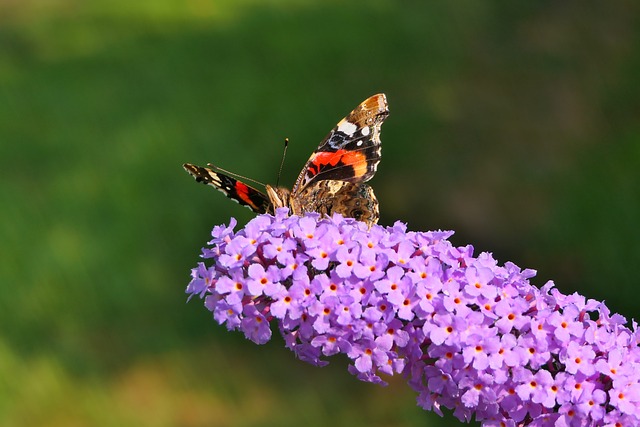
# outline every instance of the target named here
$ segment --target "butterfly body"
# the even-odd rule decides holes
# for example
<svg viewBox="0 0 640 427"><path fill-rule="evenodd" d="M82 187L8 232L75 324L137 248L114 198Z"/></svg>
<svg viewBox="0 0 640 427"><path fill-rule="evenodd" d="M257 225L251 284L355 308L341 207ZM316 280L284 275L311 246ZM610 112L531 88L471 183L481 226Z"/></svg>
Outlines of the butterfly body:
<svg viewBox="0 0 640 427"><path fill-rule="evenodd" d="M388 115L388 105L384 94L377 94L364 101L336 125L310 157L291 190L281 187L266 186L266 194L232 177L209 168L202 167L187 163L182 166L198 181L210 185L223 192L228 197L258 213L274 213L276 208L289 207L291 214L300 215L306 212L316 212L329 215L336 213L375 225L379 217L379 209L377 200L373 191L365 182L372 178L376 171L381 155L380 127Z"/></svg>
<svg viewBox="0 0 640 427"><path fill-rule="evenodd" d="M329 215L336 213L371 224L376 223L379 218L378 202L371 187L363 183L359 184L335 180L322 180L308 186L298 194L294 195L285 188L275 188L267 185L267 194L274 209L281 207L288 207L293 215L301 215L307 212L316 212Z"/></svg>

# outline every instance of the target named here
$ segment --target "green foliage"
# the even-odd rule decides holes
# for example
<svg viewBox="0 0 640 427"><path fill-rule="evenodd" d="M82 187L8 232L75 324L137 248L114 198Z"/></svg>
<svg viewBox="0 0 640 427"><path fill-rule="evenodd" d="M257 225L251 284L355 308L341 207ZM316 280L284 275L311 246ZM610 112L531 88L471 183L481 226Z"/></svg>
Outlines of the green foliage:
<svg viewBox="0 0 640 427"><path fill-rule="evenodd" d="M284 136L292 140L281 183L291 183L311 151L341 117L369 95L383 90L389 97L391 116L383 127L383 160L373 184L381 204L382 224L404 219L412 229L454 228L457 242L496 252L496 258L539 270L539 283L553 278L561 289L603 299L626 316L636 316L634 267L640 263L640 195L637 67L640 48L633 17L638 15L637 5L608 5L588 10L577 5L519 2L500 5L467 1L451 3L381 0L358 2L284 0L142 1L25 0L0 4L0 287L0 425L121 426L378 425L383 426L452 425L415 407L413 393L398 379L387 389L356 383L340 360L321 370L294 360L279 341L259 348L216 326L198 300L185 305L183 290L211 227L234 216L245 222L252 214L197 184L180 167L182 162L213 163L267 183L275 181Z"/></svg>

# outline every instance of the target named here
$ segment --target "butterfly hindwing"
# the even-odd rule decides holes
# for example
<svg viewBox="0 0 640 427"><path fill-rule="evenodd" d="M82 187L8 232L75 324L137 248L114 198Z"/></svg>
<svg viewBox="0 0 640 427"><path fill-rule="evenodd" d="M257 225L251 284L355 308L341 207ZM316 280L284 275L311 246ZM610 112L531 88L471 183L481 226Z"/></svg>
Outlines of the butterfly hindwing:
<svg viewBox="0 0 640 427"><path fill-rule="evenodd" d="M330 216L336 213L368 223L376 223L379 218L378 202L371 187L364 183L354 183L337 180L323 180L312 183L303 189L296 199L291 200L293 209L302 212L316 212Z"/></svg>
<svg viewBox="0 0 640 427"><path fill-rule="evenodd" d="M211 169L187 163L183 165L185 170L195 178L197 182L201 182L207 185L210 185L217 189L233 200L257 213L266 213L271 211L271 203L269 199L266 195L254 188L243 183L229 176Z"/></svg>

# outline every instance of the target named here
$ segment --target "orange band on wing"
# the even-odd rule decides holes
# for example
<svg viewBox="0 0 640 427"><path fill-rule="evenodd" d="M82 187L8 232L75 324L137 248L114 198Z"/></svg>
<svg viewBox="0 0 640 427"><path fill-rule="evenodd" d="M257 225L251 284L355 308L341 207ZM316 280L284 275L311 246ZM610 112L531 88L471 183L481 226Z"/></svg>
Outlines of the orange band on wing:
<svg viewBox="0 0 640 427"><path fill-rule="evenodd" d="M362 152L348 151L344 151L344 154L341 155L341 162L354 168L354 177L359 177L364 175L367 171L367 167L366 156Z"/></svg>
<svg viewBox="0 0 640 427"><path fill-rule="evenodd" d="M318 174L322 168L326 168L328 166L334 167L339 163L353 167L354 175L356 178L364 175L367 171L367 166L366 157L362 152L356 151L342 150L342 149L335 152L320 152L315 155L311 163L314 166L308 170L314 175Z"/></svg>
<svg viewBox="0 0 640 427"><path fill-rule="evenodd" d="M249 187L241 182L240 183L239 181L235 183L235 189L237 193L238 198L239 198L248 205L252 207L253 209L257 210L259 209L251 199L249 196Z"/></svg>

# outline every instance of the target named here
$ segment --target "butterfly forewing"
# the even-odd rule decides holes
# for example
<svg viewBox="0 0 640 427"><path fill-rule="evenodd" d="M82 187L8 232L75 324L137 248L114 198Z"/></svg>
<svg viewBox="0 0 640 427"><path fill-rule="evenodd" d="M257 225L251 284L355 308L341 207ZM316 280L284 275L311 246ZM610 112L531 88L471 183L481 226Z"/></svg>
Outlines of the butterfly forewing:
<svg viewBox="0 0 640 427"><path fill-rule="evenodd" d="M197 182L201 182L212 186L233 200L257 213L266 213L271 211L271 203L269 199L266 195L254 188L225 174L213 170L209 168L201 167L193 164L185 163L183 166L185 170L195 178Z"/></svg>
<svg viewBox="0 0 640 427"><path fill-rule="evenodd" d="M387 101L384 94L377 94L364 101L334 127L309 159L297 179L292 192L295 195L313 182L324 180L337 180L351 182L365 182L372 178L375 173L381 157L381 145L380 134L381 126L389 113Z"/></svg>

